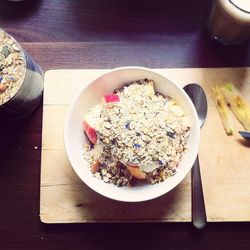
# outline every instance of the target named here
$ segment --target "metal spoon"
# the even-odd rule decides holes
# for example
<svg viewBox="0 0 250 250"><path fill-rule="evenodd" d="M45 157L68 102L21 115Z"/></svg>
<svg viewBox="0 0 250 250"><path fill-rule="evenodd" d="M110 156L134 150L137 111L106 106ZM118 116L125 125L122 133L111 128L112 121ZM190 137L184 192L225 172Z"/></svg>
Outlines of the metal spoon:
<svg viewBox="0 0 250 250"><path fill-rule="evenodd" d="M239 131L240 135L247 140L250 140L250 132L248 131Z"/></svg>
<svg viewBox="0 0 250 250"><path fill-rule="evenodd" d="M191 176L192 180L192 222L195 228L199 229L203 229L205 227L207 219L206 218L206 214L202 185L200 173L199 161L198 154L197 157L192 168ZM185 86L184 89L192 101L196 109L200 123L200 128L203 125L206 118L207 112L207 99L204 91L201 87L200 85L193 83Z"/></svg>

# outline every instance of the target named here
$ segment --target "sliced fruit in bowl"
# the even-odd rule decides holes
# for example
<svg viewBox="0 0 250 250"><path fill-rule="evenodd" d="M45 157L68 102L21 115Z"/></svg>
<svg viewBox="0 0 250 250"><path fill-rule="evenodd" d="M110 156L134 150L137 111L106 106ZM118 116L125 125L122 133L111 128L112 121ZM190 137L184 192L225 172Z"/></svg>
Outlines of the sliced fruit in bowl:
<svg viewBox="0 0 250 250"><path fill-rule="evenodd" d="M115 94L107 94L109 95L105 95L103 96L103 100L106 104L107 103L119 102L120 100L120 99L119 95Z"/></svg>
<svg viewBox="0 0 250 250"><path fill-rule="evenodd" d="M105 107L109 108L113 108L112 107L110 104L119 102L121 100L120 99L119 95L115 94L107 94L109 95L104 95L102 99L102 104L100 104L96 105L89 109L86 115L84 116L83 125L84 130L90 141L94 144L97 142L97 130L99 125L100 115L101 110L102 106L100 105L108 105Z"/></svg>
<svg viewBox="0 0 250 250"><path fill-rule="evenodd" d="M84 117L83 123L83 127L86 134L90 141L94 144L97 142L97 133L96 133L98 126L100 114L101 108L99 104L91 108Z"/></svg>
<svg viewBox="0 0 250 250"><path fill-rule="evenodd" d="M146 179L146 173L144 171L140 170L141 169L137 166L130 165L126 165L126 166L129 171L131 175L137 179Z"/></svg>

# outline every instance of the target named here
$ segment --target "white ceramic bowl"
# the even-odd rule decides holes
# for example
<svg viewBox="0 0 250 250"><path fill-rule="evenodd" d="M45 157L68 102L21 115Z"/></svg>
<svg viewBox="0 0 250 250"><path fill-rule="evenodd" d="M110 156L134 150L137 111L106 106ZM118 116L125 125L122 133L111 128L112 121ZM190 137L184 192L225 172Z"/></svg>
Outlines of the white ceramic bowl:
<svg viewBox="0 0 250 250"><path fill-rule="evenodd" d="M66 152L72 166L75 171L82 181L99 194L115 200L130 202L136 202L148 200L155 198L167 193L175 187L181 182L191 169L197 155L198 151L200 135L200 131L198 119L196 111L191 101L183 89L159 74L150 69L139 67L123 67L112 70L93 81L85 88L80 91L70 108L65 124L64 137ZM91 106L100 102L103 95L114 92L114 90L123 86L123 84L144 78L153 79L155 83L156 90L162 94L167 95L175 99L182 107L191 122L191 127L190 134L187 145L188 149L184 155L177 169L177 173L173 176L158 184L151 185L149 184L143 184L132 187L118 187L112 184L107 184L93 176L88 167L87 162L83 159L82 152L82 146L87 140L83 130L82 123L84 115Z"/></svg>

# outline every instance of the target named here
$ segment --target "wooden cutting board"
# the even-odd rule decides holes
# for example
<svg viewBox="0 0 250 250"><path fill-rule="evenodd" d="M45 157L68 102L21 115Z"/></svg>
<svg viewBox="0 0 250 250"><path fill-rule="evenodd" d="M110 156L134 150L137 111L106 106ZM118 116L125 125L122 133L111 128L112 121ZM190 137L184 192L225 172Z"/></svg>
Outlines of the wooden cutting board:
<svg viewBox="0 0 250 250"><path fill-rule="evenodd" d="M45 73L43 123L40 198L40 218L43 223L111 222L191 222L191 189L190 174L173 190L168 194L154 200L134 204L114 201L101 196L90 189L79 179L70 165L64 150L63 133L65 118L70 104L77 93L92 80L108 70L52 70ZM199 156L208 222L225 221L250 221L250 144L240 138L237 131L242 129L241 125L234 119L236 130L234 136L227 136L224 131L211 94L211 88L214 83L220 84L231 80L250 102L250 68L198 68L194 69L187 68L183 69L157 69L155 70L181 86L194 82L199 83L205 90L208 100L208 116L201 132L201 139Z"/></svg>

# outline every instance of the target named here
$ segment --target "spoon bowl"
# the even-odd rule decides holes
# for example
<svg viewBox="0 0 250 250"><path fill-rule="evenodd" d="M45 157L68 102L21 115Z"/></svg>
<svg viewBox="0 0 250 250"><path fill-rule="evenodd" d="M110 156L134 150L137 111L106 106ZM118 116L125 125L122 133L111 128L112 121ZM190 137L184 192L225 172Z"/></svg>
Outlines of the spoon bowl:
<svg viewBox="0 0 250 250"><path fill-rule="evenodd" d="M207 100L206 95L204 91L201 87L201 86L195 83L193 83L186 85L184 88L185 91L188 95L192 101L197 112L200 124L200 127L202 127L205 121L207 114Z"/></svg>
<svg viewBox="0 0 250 250"><path fill-rule="evenodd" d="M239 134L245 139L249 141L250 141L250 131L239 131Z"/></svg>

